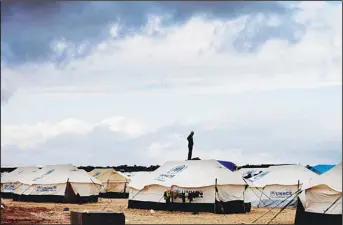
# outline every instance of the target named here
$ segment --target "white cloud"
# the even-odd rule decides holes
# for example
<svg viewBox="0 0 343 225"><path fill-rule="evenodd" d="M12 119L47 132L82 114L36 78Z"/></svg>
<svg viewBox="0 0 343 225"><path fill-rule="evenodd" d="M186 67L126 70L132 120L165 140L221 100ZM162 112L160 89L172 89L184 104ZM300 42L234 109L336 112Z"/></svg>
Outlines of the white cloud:
<svg viewBox="0 0 343 225"><path fill-rule="evenodd" d="M89 134L92 130L99 127L103 127L107 128L111 131L124 134L131 138L136 137L144 133L143 126L135 120L123 117L111 117L113 118L108 118L96 123L90 123L78 119L72 118L65 119L56 123L44 122L40 122L36 124L8 125L1 125L1 147L9 145L15 145L22 149L27 149L34 148L60 135L70 134L85 135Z"/></svg>
<svg viewBox="0 0 343 225"><path fill-rule="evenodd" d="M140 136L146 132L143 127L142 124L134 120L129 119L124 117L111 117L113 118L108 118L100 122L99 125L106 126L112 131L117 132L121 132L131 136L134 137Z"/></svg>
<svg viewBox="0 0 343 225"><path fill-rule="evenodd" d="M287 150L293 151L292 161L307 160L296 158L295 151L301 151L303 155L311 151L322 154L326 151L336 152L342 131L341 122L341 104L332 93L323 97L313 94L295 96L296 89L302 90L302 94L309 93L303 89L319 89L330 85L340 89L342 84L342 8L324 3L304 3L296 4L302 9L292 18L307 27L305 33L299 31L300 41L293 45L281 39L270 39L255 52L249 53L237 52L231 45L239 37L238 33L244 30L250 39L246 41L247 48L253 43L249 40L257 34L262 26L274 27L284 23L281 17L268 17L260 13L256 18L242 17L231 21L205 20L201 17L194 18L182 26L164 28L160 25L163 18L153 17L141 33L121 40L116 39L121 28L115 24L110 28L112 38L101 43L92 54L84 58L74 60L62 70L55 68L50 62L41 65L29 64L13 69L1 67L1 80L18 88L11 108L3 108L4 111L12 109L3 119L1 141L2 151L6 152L6 160L24 160L26 156L14 159L9 146L23 150L40 152L46 149L52 152L61 150L69 152L73 149L77 152L89 156L76 163L121 163L162 163L167 160L185 158L187 152L184 134L194 129L199 134L195 154L201 158L212 158L232 160L240 164L251 163L284 162ZM12 124L5 120L21 116L17 110L35 112L43 118L29 124ZM20 103L35 100L35 104L46 107L46 112L34 108L21 108ZM43 104L50 102L65 109L52 111ZM67 44L60 42L54 47L62 53ZM329 160L337 155L314 159L311 155L308 160L315 163L317 159ZM94 153L114 156L103 159L92 157ZM288 89L289 99L275 90ZM48 112L54 118L59 118L59 122L53 122L46 116ZM53 156L47 156L41 160L53 160ZM81 119L85 114L93 120ZM82 105L78 100L83 98L82 109L76 110ZM316 148L324 142L321 151ZM64 160L55 154L56 160ZM35 115L27 113L29 119ZM64 107L68 102L72 107ZM124 140L121 135L130 138ZM127 158L123 153L131 154Z"/></svg>
<svg viewBox="0 0 343 225"><path fill-rule="evenodd" d="M29 126L2 126L2 151L5 157L3 162L10 164L22 163L25 157L33 163L70 163L88 165L94 164L99 165L140 164L148 165L153 164L160 164L167 160L181 160L187 157L187 143L186 138L190 126L195 129L195 143L193 156L203 159L208 159L212 158L232 161L240 165L250 163L300 163L307 164L326 161L331 163L336 159L322 154L332 154L337 155L342 132L341 126L333 122L340 117L336 116L322 120L315 114L307 118L293 118L293 114L278 115L271 112L259 114L257 110L255 114L236 114L226 115L232 119L218 118L201 122L173 123L155 130L147 129L148 125L129 118L117 117L101 120L100 122L90 123L74 119L70 119L56 123L41 123ZM30 158L32 153L39 154L40 158ZM85 155L92 155L95 157L75 157L80 154ZM23 159L12 156L20 154ZM68 157L63 156L65 152L69 153ZM321 155L318 159L316 155Z"/></svg>

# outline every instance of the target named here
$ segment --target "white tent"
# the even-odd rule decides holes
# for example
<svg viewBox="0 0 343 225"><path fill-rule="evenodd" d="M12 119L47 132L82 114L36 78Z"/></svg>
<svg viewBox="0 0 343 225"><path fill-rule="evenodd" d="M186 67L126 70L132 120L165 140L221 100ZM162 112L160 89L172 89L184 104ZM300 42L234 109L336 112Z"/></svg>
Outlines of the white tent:
<svg viewBox="0 0 343 225"><path fill-rule="evenodd" d="M58 168L67 169L74 169L76 168L72 165L68 164L62 165L53 165L45 166L44 168L40 168L35 166L29 167L25 167L23 171L21 172L21 167L12 172L19 171L20 171L19 173L14 173L13 176L17 183L18 184L13 193L17 195L20 195L29 188L32 184L33 180L35 180L39 178L45 174L49 174L51 172L48 172Z"/></svg>
<svg viewBox="0 0 343 225"><path fill-rule="evenodd" d="M90 175L102 182L103 186L101 190L102 197L117 197L121 196L118 194L124 194L127 198L127 185L129 182L129 178L120 172L113 169L114 168L110 168L108 169L95 169L89 172Z"/></svg>
<svg viewBox="0 0 343 225"><path fill-rule="evenodd" d="M306 212L320 213L331 214L342 214L342 162L337 165L325 173L310 180L310 183L306 186L305 195L304 207Z"/></svg>
<svg viewBox="0 0 343 225"><path fill-rule="evenodd" d="M2 172L1 174L1 178L5 177L8 173L9 172Z"/></svg>
<svg viewBox="0 0 343 225"><path fill-rule="evenodd" d="M8 173L3 177L1 177L1 192L4 197L9 196L7 197L12 197L12 195L21 185L21 181L26 177L39 171L39 168L35 167L18 167L18 168Z"/></svg>
<svg viewBox="0 0 343 225"><path fill-rule="evenodd" d="M145 208L166 209L172 205L173 209L181 210L188 204L196 205L207 204L208 209L213 212L213 206L216 201L223 202L240 201L243 205L244 192L246 185L240 174L234 173L222 165L216 160L191 160L187 161L171 161L167 162L156 170L150 173L135 175L129 184L130 189L129 200L129 208ZM197 192L198 196L193 198L191 203L185 203L180 194L185 192L190 193ZM172 204L165 204L164 193L168 190L172 191L175 198L172 199ZM215 192L216 178L217 183L218 193ZM196 211L198 209L192 208ZM157 202L159 206L157 208Z"/></svg>
<svg viewBox="0 0 343 225"><path fill-rule="evenodd" d="M295 207L297 196L301 189L304 184L308 183L311 178L318 175L301 165L287 165L283 166L271 166L266 170L251 178L246 180L250 187L246 190L245 197L245 201L251 202L252 206L263 207L282 207L287 205Z"/></svg>
<svg viewBox="0 0 343 225"><path fill-rule="evenodd" d="M298 203L295 221L295 225L301 225L310 224L319 225L323 224L338 225L342 224L342 162L333 168L325 173L311 179L309 183L304 186L305 194L304 198L299 201Z"/></svg>
<svg viewBox="0 0 343 225"><path fill-rule="evenodd" d="M96 201L100 191L102 183L89 175L86 171L77 169L74 165L57 165L45 166L41 169L25 176L21 176L19 181L20 185L14 192L21 200L36 201L66 201L70 202L77 201Z"/></svg>

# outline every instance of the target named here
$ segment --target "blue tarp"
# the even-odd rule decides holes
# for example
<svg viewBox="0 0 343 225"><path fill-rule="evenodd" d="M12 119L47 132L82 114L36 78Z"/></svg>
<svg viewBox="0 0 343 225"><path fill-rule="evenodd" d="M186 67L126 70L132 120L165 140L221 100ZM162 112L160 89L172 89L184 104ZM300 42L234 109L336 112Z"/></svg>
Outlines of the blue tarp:
<svg viewBox="0 0 343 225"><path fill-rule="evenodd" d="M325 165L321 164L319 165L314 166L310 169L313 171L319 174L322 174L334 167L336 165Z"/></svg>
<svg viewBox="0 0 343 225"><path fill-rule="evenodd" d="M234 163L227 161L216 160L218 161L218 162L227 168L232 171L235 171L236 169L236 165Z"/></svg>

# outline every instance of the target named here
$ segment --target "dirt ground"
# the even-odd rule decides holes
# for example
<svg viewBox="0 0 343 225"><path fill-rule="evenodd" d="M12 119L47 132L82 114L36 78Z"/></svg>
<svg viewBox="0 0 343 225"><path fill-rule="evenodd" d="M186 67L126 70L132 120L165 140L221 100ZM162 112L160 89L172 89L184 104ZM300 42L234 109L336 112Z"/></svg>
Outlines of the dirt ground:
<svg viewBox="0 0 343 225"><path fill-rule="evenodd" d="M255 221L255 224L267 224L281 209L274 209L268 213L267 213L270 209L264 208L252 208L251 212L246 214L236 214L224 215L209 213L202 213L196 214L181 212L173 212L159 211L143 210L127 209L127 199L99 199L99 203L79 204L40 203L24 202L16 202L9 199L5 199L1 201L6 205L5 209L1 209L1 224L70 224L70 211L74 210L81 211L103 211L124 212L126 220L126 224L251 224ZM270 224L293 224L295 216L295 209L286 209L275 218ZM255 220L265 214L266 212L267 214L260 219L256 221ZM69 211L64 211L64 208L69 208Z"/></svg>

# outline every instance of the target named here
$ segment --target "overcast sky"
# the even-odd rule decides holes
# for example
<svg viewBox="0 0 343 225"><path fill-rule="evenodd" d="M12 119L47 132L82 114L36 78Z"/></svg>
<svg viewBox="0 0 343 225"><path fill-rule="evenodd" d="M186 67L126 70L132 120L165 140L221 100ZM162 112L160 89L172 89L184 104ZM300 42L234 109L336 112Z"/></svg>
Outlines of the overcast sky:
<svg viewBox="0 0 343 225"><path fill-rule="evenodd" d="M81 2L11 3L7 0L1 7L1 164L42 164L71 163L75 165L142 165L161 164L168 160L185 160L187 156L187 136L191 130L195 131L193 156L203 159L218 159L231 161L240 165L250 163L267 163L336 164L342 159L342 4L338 2L197 2Z"/></svg>

